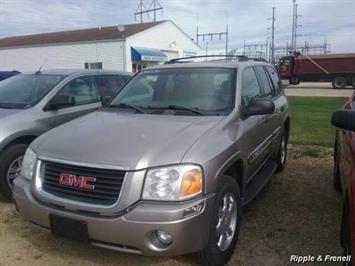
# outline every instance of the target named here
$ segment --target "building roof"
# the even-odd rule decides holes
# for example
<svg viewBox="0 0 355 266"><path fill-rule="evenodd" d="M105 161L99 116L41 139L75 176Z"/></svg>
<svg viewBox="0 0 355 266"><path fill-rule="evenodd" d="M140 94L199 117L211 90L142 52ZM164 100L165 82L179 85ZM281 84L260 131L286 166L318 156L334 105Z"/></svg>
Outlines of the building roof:
<svg viewBox="0 0 355 266"><path fill-rule="evenodd" d="M116 26L100 27L85 29L66 31L46 33L30 35L19 36L11 37L0 39L0 48L20 47L27 46L44 45L48 44L71 43L75 42L98 41L104 40L123 39L130 36L155 26L162 23L167 21L158 21L156 22L152 22L136 24L130 24L121 26Z"/></svg>

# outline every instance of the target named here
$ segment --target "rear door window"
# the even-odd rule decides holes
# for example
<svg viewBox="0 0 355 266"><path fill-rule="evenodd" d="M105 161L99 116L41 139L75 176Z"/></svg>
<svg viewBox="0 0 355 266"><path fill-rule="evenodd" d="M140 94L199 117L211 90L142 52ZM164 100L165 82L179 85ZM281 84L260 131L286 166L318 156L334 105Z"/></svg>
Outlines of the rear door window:
<svg viewBox="0 0 355 266"><path fill-rule="evenodd" d="M276 71L273 67L266 67L267 72L272 82L275 92L276 96L277 95L282 91L281 85L281 82L277 72Z"/></svg>
<svg viewBox="0 0 355 266"><path fill-rule="evenodd" d="M264 92L263 95L264 98L272 99L275 94L274 91L273 86L271 86L269 79L265 71L263 66L259 66L255 67L257 73L262 87Z"/></svg>

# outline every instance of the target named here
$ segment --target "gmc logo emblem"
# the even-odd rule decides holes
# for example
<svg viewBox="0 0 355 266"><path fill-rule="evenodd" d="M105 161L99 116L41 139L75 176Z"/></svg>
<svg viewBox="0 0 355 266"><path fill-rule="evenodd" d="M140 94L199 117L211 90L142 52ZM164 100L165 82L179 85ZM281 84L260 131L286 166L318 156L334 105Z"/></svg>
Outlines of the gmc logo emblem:
<svg viewBox="0 0 355 266"><path fill-rule="evenodd" d="M95 182L97 178L91 177L79 176L72 174L65 173L61 173L59 176L59 184L64 186L73 187L90 190L94 190L95 189L95 185L90 184L87 182Z"/></svg>

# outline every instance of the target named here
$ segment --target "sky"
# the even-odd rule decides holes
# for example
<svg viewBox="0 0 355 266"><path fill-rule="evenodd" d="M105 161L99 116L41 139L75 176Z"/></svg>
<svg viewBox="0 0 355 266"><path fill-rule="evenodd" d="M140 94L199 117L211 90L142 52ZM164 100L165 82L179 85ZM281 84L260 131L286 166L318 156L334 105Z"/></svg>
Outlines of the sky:
<svg viewBox="0 0 355 266"><path fill-rule="evenodd" d="M292 0L158 0L164 8L163 13L157 12L157 20L171 19L192 38L195 38L197 24L200 33L215 32L224 32L227 19L229 26L229 48L242 48L244 41L248 44L266 43L267 38L271 36L271 23L272 7L276 7L275 36L275 45L284 45L291 41L292 9ZM15 36L20 35L113 25L136 23L134 15L140 0L0 0L0 37ZM326 39L331 45L331 52L355 52L355 0L297 0L299 15L299 36L297 40L298 44L310 43L321 44ZM225 45L224 41L215 40L208 42L209 49L223 49ZM143 17L145 22L152 21L153 15ZM152 0L144 0L144 5L149 6ZM200 43L201 47L205 47L205 43Z"/></svg>

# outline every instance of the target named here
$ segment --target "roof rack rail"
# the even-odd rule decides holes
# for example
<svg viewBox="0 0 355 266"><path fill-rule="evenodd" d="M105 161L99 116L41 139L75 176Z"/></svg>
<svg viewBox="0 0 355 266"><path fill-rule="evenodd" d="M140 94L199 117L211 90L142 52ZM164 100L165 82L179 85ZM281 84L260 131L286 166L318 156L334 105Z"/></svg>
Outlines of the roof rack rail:
<svg viewBox="0 0 355 266"><path fill-rule="evenodd" d="M251 59L246 56L240 55L203 55L199 56L194 56L178 58L172 59L164 63L167 64L184 63L193 62L192 60L188 61L184 61L184 60L195 59L201 59L205 58L207 62L208 57L209 58L220 58L222 59L214 60L210 60L210 61L229 60L238 59L238 61L247 61ZM252 60L254 60L253 58Z"/></svg>

